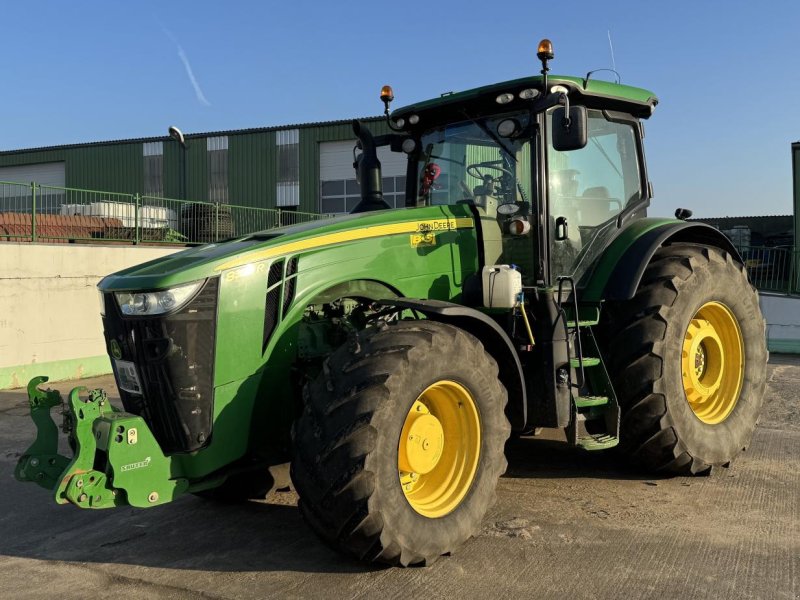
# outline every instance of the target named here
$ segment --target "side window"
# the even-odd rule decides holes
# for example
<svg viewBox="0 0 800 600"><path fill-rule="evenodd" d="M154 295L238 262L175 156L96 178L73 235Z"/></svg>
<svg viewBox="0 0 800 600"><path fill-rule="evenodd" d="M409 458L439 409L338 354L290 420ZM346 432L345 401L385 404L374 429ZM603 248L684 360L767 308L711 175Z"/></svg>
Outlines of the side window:
<svg viewBox="0 0 800 600"><path fill-rule="evenodd" d="M582 227L594 227L614 217L629 204L641 199L641 180L639 170L635 130L631 124L608 122L600 111L589 110L588 143L583 149L567 152L559 152L550 147L548 163L550 176L549 187L552 215L560 215L560 211L572 217L571 221Z"/></svg>

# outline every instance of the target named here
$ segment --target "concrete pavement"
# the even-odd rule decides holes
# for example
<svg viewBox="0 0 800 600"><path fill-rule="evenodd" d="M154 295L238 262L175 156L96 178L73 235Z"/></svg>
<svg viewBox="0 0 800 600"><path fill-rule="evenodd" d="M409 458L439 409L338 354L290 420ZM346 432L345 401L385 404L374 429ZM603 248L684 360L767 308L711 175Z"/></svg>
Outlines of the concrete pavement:
<svg viewBox="0 0 800 600"><path fill-rule="evenodd" d="M299 517L293 492L277 492L265 501L225 507L188 495L169 505L143 510L127 508L92 512L55 504L44 489L12 480L13 466L33 434L23 390L0 392L0 597L6 598L198 598L414 598L494 598L498 597L585 598L800 598L800 358L774 356L770 364L768 401L752 444L733 466L703 478L650 478L622 469L611 456L573 450L557 439L525 438L508 444L509 470L498 486L498 502L485 519L482 533L455 553L426 568L394 569L365 566L340 556L321 545ZM81 383L115 389L110 377ZM65 392L71 383L54 385Z"/></svg>

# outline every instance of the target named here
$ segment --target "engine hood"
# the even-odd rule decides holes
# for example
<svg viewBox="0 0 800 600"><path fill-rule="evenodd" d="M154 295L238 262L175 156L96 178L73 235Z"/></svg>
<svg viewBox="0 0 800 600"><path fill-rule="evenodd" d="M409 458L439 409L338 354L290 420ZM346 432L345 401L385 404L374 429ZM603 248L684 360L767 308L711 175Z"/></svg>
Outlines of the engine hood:
<svg viewBox="0 0 800 600"><path fill-rule="evenodd" d="M327 247L365 238L471 226L472 216L469 206L464 205L451 206L437 206L409 209L397 209L348 215L263 231L224 241L191 248L108 275L97 286L102 291L158 290L217 275L227 270L285 255L310 251L323 251Z"/></svg>

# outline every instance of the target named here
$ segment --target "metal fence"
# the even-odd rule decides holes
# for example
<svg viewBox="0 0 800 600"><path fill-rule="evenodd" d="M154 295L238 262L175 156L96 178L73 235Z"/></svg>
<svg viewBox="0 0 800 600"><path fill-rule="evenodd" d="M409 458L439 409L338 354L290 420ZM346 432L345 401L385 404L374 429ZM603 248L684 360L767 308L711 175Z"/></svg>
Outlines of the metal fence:
<svg viewBox="0 0 800 600"><path fill-rule="evenodd" d="M800 249L789 247L775 247L739 246L739 250L744 260L751 281L758 290L789 294L800 294Z"/></svg>
<svg viewBox="0 0 800 600"><path fill-rule="evenodd" d="M324 218L328 215L285 210L173 199L142 195L0 181L0 241L95 242L159 243L193 245L217 241L231 237ZM751 281L759 290L790 294L800 294L800 249L789 247L763 247L738 245L739 250L745 262Z"/></svg>
<svg viewBox="0 0 800 600"><path fill-rule="evenodd" d="M282 226L316 220L328 216L313 213L242 206L219 203L199 202L130 194L0 181L0 240L62 242L87 242L94 241L140 243L202 244Z"/></svg>

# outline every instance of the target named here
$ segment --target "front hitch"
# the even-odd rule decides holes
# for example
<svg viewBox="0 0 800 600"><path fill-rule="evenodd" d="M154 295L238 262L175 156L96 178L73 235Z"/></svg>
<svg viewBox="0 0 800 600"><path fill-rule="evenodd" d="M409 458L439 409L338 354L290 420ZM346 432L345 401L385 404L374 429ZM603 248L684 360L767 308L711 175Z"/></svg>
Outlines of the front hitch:
<svg viewBox="0 0 800 600"><path fill-rule="evenodd" d="M65 404L59 391L38 389L48 378L40 375L30 381L27 387L32 418L37 428L37 439L19 459L15 472L16 480L34 482L54 492L56 503L72 503L83 508L107 508L126 504L138 507L147 507L167 503L189 488L188 479L173 474L172 460L164 455L146 423L141 417L120 411L113 407L102 390L88 390L84 387L73 388ZM58 453L58 428L50 411L57 406L62 406L63 430L67 435L74 454L71 459ZM82 392L88 392L88 398L81 397Z"/></svg>

